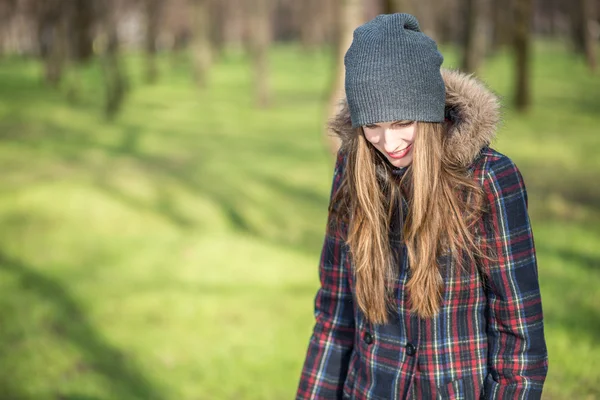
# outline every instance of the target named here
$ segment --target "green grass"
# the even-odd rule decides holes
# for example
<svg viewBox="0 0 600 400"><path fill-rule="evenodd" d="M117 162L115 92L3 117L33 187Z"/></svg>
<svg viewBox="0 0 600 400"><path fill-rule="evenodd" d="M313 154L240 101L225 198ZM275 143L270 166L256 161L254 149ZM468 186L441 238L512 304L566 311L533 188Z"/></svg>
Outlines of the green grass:
<svg viewBox="0 0 600 400"><path fill-rule="evenodd" d="M332 164L321 135L324 98L332 62L323 52L307 56L293 47L277 47L272 53L273 106L267 110L255 109L251 95L251 72L245 59L233 53L221 59L211 73L211 84L204 92L191 85L189 66L180 60L161 59L162 80L154 87L143 84L142 58L132 55L126 59L132 89L122 114L112 123L101 118L102 89L99 69L94 64L81 70L78 103L68 104L64 92L42 86L40 66L34 61L8 58L0 61L0 295L0 399L292 399L312 326L312 302L318 284L317 264L324 227ZM495 147L513 158L524 174L536 239L551 365L545 392L547 399L600 399L600 189L600 135L600 78L588 74L583 63L556 46L538 45L534 59L534 105L528 116L517 115L508 104ZM509 57L500 55L488 61L482 73L492 87L510 103L512 72Z"/></svg>

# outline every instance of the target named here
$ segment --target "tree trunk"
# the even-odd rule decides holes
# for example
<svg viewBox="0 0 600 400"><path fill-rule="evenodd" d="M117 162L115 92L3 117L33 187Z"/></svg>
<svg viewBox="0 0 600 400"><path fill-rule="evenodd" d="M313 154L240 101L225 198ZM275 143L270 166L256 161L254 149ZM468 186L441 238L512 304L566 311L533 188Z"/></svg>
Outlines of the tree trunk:
<svg viewBox="0 0 600 400"><path fill-rule="evenodd" d="M270 98L268 52L271 41L271 0L254 0L254 6L251 12L250 52L253 65L254 75L254 88L256 101L259 107L264 108L269 106Z"/></svg>
<svg viewBox="0 0 600 400"><path fill-rule="evenodd" d="M417 12L417 16L419 20L421 29L423 32L437 42L439 41L438 27L437 22L437 15L438 10L437 3L438 0L419 0L416 5Z"/></svg>
<svg viewBox="0 0 600 400"><path fill-rule="evenodd" d="M113 119L122 107L128 87L127 80L121 66L119 55L119 41L117 27L117 13L114 0L109 2L103 3L102 8L101 38L104 43L104 47L102 50L102 65L105 90L105 102L104 106L105 116L109 119Z"/></svg>
<svg viewBox="0 0 600 400"><path fill-rule="evenodd" d="M512 27L515 21L513 21L513 11L515 4L513 4L522 0L505 0L503 1L492 1L493 7L493 35L492 50L495 52L514 42L513 33L514 33Z"/></svg>
<svg viewBox="0 0 600 400"><path fill-rule="evenodd" d="M453 15L457 15L456 10L456 0L438 0L438 8L436 24L438 28L438 33L439 39L438 43L443 44L456 43L457 34L456 33L457 29L455 21L452 17Z"/></svg>
<svg viewBox="0 0 600 400"><path fill-rule="evenodd" d="M16 5L14 1L5 1L0 3L0 61L3 57L5 52L5 47L7 47L6 39L9 35L11 22L13 22L13 16L15 11Z"/></svg>
<svg viewBox="0 0 600 400"><path fill-rule="evenodd" d="M224 50L226 45L226 22L228 18L226 6L227 1L223 0L214 0L209 2L209 15L211 15L213 23L209 27L209 39L211 46L213 57L219 57Z"/></svg>
<svg viewBox="0 0 600 400"><path fill-rule="evenodd" d="M597 68L597 37L595 37L593 30L593 24L596 23L597 9L595 2L591 0L579 0L579 2L582 14L583 45L588 66L591 72L594 73Z"/></svg>
<svg viewBox="0 0 600 400"><path fill-rule="evenodd" d="M339 18L337 22L338 31L337 38L335 72L333 76L332 84L329 97L327 117L327 121L336 115L340 110L340 101L345 98L345 93L344 89L345 83L345 75L344 58L345 54L352 42L354 30L363 22L363 5L361 0L340 0L340 9L337 14ZM331 134L327 128L324 132L329 147L332 153L336 154L340 145L339 139Z"/></svg>
<svg viewBox="0 0 600 400"><path fill-rule="evenodd" d="M466 25L463 52L462 64L461 69L467 72L476 73L479 68L485 53L487 42L487 31L489 11L487 8L489 4L488 0L465 0L466 12Z"/></svg>
<svg viewBox="0 0 600 400"><path fill-rule="evenodd" d="M73 2L73 9L72 30L71 39L72 57L75 61L84 62L90 59L93 55L93 43L94 37L93 33L94 21L94 14L93 5L90 0L77 0Z"/></svg>
<svg viewBox="0 0 600 400"><path fill-rule="evenodd" d="M516 109L521 112L525 112L530 105L531 98L530 89L530 76L529 72L530 56L530 29L532 14L532 0L516 0L515 3L514 45L516 74L515 103Z"/></svg>
<svg viewBox="0 0 600 400"><path fill-rule="evenodd" d="M225 13L227 17L224 21L223 34L224 32L224 40L228 45L229 48L233 48L237 50L242 50L246 44L245 35L247 14L244 5L246 0L229 0L224 4L225 8Z"/></svg>
<svg viewBox="0 0 600 400"><path fill-rule="evenodd" d="M55 87L59 84L64 72L66 57L66 52L65 39L67 34L66 27L66 22L64 18L60 18L57 25L52 26L50 31L52 36L51 43L50 52L46 62L46 81Z"/></svg>
<svg viewBox="0 0 600 400"><path fill-rule="evenodd" d="M550 36L555 37L558 35L557 18L557 12L558 14L557 5L557 0L549 0L548 2L550 10L549 11L548 29Z"/></svg>
<svg viewBox="0 0 600 400"><path fill-rule="evenodd" d="M68 22L65 14L66 6L52 3L42 5L38 15L38 36L40 52L44 63L44 73L45 81L55 87L59 84L62 77L67 55Z"/></svg>
<svg viewBox="0 0 600 400"><path fill-rule="evenodd" d="M302 18L300 22L300 30L301 42L304 49L308 51L314 51L323 41L323 31L322 12L321 8L323 3L319 0L302 0L301 5L301 12Z"/></svg>
<svg viewBox="0 0 600 400"><path fill-rule="evenodd" d="M210 29L209 0L192 0L192 20L193 26L192 28L194 33L193 42L194 77L198 86L203 87L207 86L209 68L212 62L212 50L210 40Z"/></svg>
<svg viewBox="0 0 600 400"><path fill-rule="evenodd" d="M64 83L62 86L66 93L67 99L70 103L77 103L82 89L81 78L78 64L85 60L86 52L91 50L85 46L92 46L92 43L88 41L91 37L91 30L88 25L87 30L83 30L79 18L93 18L89 5L87 8L87 13L83 12L81 8L87 6L74 2L68 2L61 6L61 19L62 19L60 39L64 54L62 56L62 66ZM76 38L80 33L82 36Z"/></svg>
<svg viewBox="0 0 600 400"><path fill-rule="evenodd" d="M146 81L149 83L154 83L158 80L157 51L157 45L159 30L159 26L162 2L161 0L145 0L146 22L145 42L146 54Z"/></svg>
<svg viewBox="0 0 600 400"><path fill-rule="evenodd" d="M382 0L382 7L383 13L389 14L396 13L405 13L414 14L414 8L413 3L412 5L413 0Z"/></svg>
<svg viewBox="0 0 600 400"><path fill-rule="evenodd" d="M381 9L382 9L382 13L387 14L391 14L396 12L395 1L393 0L382 0Z"/></svg>
<svg viewBox="0 0 600 400"><path fill-rule="evenodd" d="M576 53L585 54L585 39L586 35L585 28L585 17L584 13L585 1L583 0L576 0L574 4L569 8L570 16L570 30L573 48Z"/></svg>

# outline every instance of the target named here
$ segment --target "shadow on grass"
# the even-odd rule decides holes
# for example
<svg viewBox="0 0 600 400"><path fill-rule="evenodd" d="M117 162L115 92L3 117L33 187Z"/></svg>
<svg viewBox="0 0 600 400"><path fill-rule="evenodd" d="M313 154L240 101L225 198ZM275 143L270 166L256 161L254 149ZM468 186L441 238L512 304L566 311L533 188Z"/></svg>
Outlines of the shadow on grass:
<svg viewBox="0 0 600 400"><path fill-rule="evenodd" d="M310 229L316 224L304 224L303 231L294 231L294 239L287 235L267 235L265 231L281 230L299 220L305 221L327 208L328 192L321 193L306 185L300 185L286 179L285 172L280 170L267 172L256 166L257 154L285 154L289 159L298 161L315 156L306 151L292 148L286 152L283 143L258 140L252 144L244 145L246 156L241 156L225 170L209 170L208 165L223 156L214 150L222 144L199 140L195 143L189 143L194 138L188 137L175 143L175 147L185 152L184 156L144 152L138 148L144 129L138 126L126 126L121 132L121 138L114 141L114 145L98 142L92 136L49 121L43 133L33 133L26 137L11 138L15 144L30 149L44 147L44 143L48 143L53 155L70 170L81 171L92 177L95 187L116 200L134 209L147 211L163 217L182 229L195 228L202 224L178 208L177 200L168 188L174 187L196 198L206 198L219 207L234 229L280 245L291 246L297 249L314 251L321 243L323 231L318 223L318 229ZM88 154L99 151L107 155L106 160L133 162L136 169L151 183L154 194L149 197L136 196L121 185L115 184L115 178L119 172L112 161L106 161L99 165L89 161ZM284 199L280 204L261 200L248 188L253 185L260 187L263 193L271 194L273 198ZM249 218L250 214L258 215L262 224L258 225Z"/></svg>
<svg viewBox="0 0 600 400"><path fill-rule="evenodd" d="M154 137L171 145L181 153L185 153L186 160L180 160L166 152L145 153L139 143L146 139L147 125L124 125L120 137L114 137L110 140L94 137L94 130L86 127L73 128L65 121L52 118L53 108L61 97L60 93L43 87L34 79L21 73L17 61L0 81L10 81L9 90L0 95L0 103L10 106L5 116L8 123L0 132L1 139L35 151L41 150L72 171L81 171L90 176L98 189L129 207L154 213L163 217L182 229L195 228L202 224L180 208L174 195L169 192L168 185L172 185L191 196L206 198L218 207L235 230L281 245L314 252L321 244L324 224L303 224L291 235L284 234L284 230L300 221L310 220L326 210L328 192L320 193L305 184L296 184L286 178L284 170L266 171L254 165L264 157L276 155L295 162L308 162L316 155L305 147L291 144L283 138L267 133L253 136L221 135L217 132L211 135L178 135L168 130L153 133ZM154 195L143 198L115 183L114 176L120 172L112 167L111 161L94 164L88 155L104 153L104 160L130 159L153 185ZM22 179L30 185L48 181L48 174L32 163ZM216 159L221 159L229 153L236 153L226 171L209 171L205 166ZM31 121L32 104L43 106L35 121ZM266 194L283 201L279 204L262 200L261 194ZM94 108L81 106L76 109L85 113L99 114ZM258 193L248 189L248 185L259 186L263 192ZM23 129L15 126L14 121L22 121ZM105 123L98 117L98 124Z"/></svg>
<svg viewBox="0 0 600 400"><path fill-rule="evenodd" d="M597 332L600 332L600 307L591 307L585 296L575 296L573 297L565 296L563 301L568 301L568 307L558 310L551 314L546 315L547 319L561 326L568 328L572 335L583 334L600 345L600 337ZM537 248L538 252L557 259L567 268L573 267L580 268L584 270L583 274L596 277L600 276L600 257L596 257L569 249L544 246L538 243ZM545 280L545 288L550 293L558 294L559 293L565 294L569 290L577 292L578 288L570 287L568 281L565 281L563 275L559 274Z"/></svg>
<svg viewBox="0 0 600 400"><path fill-rule="evenodd" d="M154 385L141 373L127 354L106 342L86 318L84 310L78 305L75 299L62 284L40 273L30 266L0 251L0 269L13 277L21 294L26 292L32 295L47 308L49 304L53 315L43 322L51 335L77 349L84 358L65 373L65 379L90 370L103 377L110 388L111 398L126 399L161 399L159 388ZM29 362L29 360L18 360L8 357L12 348L19 346L24 339L21 335L10 334L8 330L2 330L7 337L0 338L5 346L0 362L11 360L16 363ZM2 318L0 325L7 327L18 327L23 311L20 306L15 312L20 314L13 315L5 310L0 314ZM9 384L0 388L0 394L10 393L9 397L1 398L21 399L20 392L25 392L24 388L14 387L14 380L1 380L0 385ZM57 393L59 399L93 399L82 394L69 395ZM6 365L3 370L18 370L20 365Z"/></svg>
<svg viewBox="0 0 600 400"><path fill-rule="evenodd" d="M577 264L589 270L588 272L598 274L600 275L600 257L595 257L588 255L582 254L572 250L556 249L551 251L568 264ZM600 317L598 321L600 324ZM600 334L600 329L598 331Z"/></svg>
<svg viewBox="0 0 600 400"><path fill-rule="evenodd" d="M554 165L536 165L523 162L521 167L524 175L528 191L531 195L535 195L539 199L545 199L552 195L557 195L571 204L583 206L595 211L600 211L600 186L592 183L600 182L600 172L594 171L576 171L578 172L567 171L562 167Z"/></svg>

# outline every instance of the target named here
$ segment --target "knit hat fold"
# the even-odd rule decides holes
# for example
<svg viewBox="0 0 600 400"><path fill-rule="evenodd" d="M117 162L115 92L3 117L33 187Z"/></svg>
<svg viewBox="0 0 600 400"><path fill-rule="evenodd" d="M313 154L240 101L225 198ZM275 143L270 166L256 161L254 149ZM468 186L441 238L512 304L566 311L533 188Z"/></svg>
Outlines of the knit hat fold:
<svg viewBox="0 0 600 400"><path fill-rule="evenodd" d="M439 122L444 121L445 88L440 69L443 59L435 42L421 31L417 19L410 14L390 14L379 16L354 30L353 41L344 58L346 71L345 86L353 127L357 127L374 123L401 120Z"/></svg>

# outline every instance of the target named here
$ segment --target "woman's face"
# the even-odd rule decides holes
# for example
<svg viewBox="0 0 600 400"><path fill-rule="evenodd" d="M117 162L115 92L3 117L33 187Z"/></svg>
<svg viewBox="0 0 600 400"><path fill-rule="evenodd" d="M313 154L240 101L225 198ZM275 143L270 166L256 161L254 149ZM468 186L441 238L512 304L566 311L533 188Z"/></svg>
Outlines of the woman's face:
<svg viewBox="0 0 600 400"><path fill-rule="evenodd" d="M384 155L393 166L398 167L405 167L411 164L413 156L413 145L415 137L416 125L415 121L395 121L391 122L379 123L363 126L365 138L380 152Z"/></svg>

